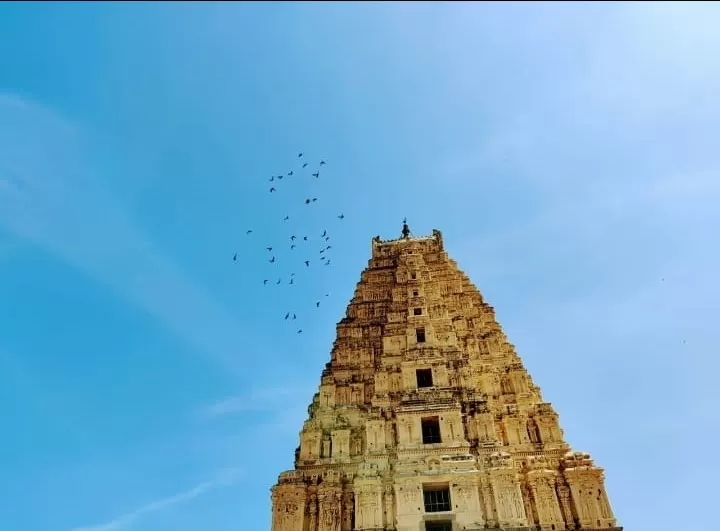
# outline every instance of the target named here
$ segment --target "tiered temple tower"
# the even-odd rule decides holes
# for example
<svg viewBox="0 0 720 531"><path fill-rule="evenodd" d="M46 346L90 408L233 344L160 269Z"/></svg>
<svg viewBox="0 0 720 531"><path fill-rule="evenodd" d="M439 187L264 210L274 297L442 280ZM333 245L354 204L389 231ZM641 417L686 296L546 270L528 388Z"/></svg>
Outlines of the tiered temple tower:
<svg viewBox="0 0 720 531"><path fill-rule="evenodd" d="M430 237L412 237L406 223L400 239L385 241L372 239L372 257L359 282L345 316L337 326L337 337L301 432L293 470L281 473L272 491L272 531L352 531L619 530L605 490L603 472L586 453L569 451L553 407L542 396L497 322L492 308L444 250L442 235L436 229Z"/></svg>

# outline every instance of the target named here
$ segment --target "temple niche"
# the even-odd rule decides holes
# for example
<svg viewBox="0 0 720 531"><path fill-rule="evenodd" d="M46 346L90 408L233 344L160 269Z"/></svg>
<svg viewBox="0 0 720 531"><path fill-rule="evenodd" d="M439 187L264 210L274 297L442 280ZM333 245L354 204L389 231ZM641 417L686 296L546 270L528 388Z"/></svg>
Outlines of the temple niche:
<svg viewBox="0 0 720 531"><path fill-rule="evenodd" d="M588 453L574 452L566 442L555 410L546 403L496 319L493 309L445 251L441 232L416 238L404 222L400 238L391 240L371 239L372 255L337 330L330 358L300 434L294 469L281 473L272 491L272 531L559 531L619 531L605 488L603 469L596 466Z"/></svg>

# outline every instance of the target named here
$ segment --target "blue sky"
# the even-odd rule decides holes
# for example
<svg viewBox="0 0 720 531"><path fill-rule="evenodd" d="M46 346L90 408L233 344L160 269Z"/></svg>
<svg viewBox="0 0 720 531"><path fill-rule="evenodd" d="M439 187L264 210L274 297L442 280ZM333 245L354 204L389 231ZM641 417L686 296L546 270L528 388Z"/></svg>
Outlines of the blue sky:
<svg viewBox="0 0 720 531"><path fill-rule="evenodd" d="M718 304L720 167L717 130L720 122L720 7L711 3L415 4L372 3L88 4L0 4L0 408L3 430L0 458L0 528L12 531L269 530L269 486L291 465L298 434L344 308L368 259L372 236L396 237L404 215L416 234L442 229L448 251L484 293L547 400L558 409L567 440L606 468L611 502L625 529L711 529L712 519L696 508L713 506L715 461L695 452L718 439ZM289 212L294 233L332 234L332 267L298 268L296 285L262 286L263 278L290 275L289 249L271 267L264 246L287 245ZM297 167L299 149L311 164L327 159L319 180L298 173L271 197L266 179ZM289 306L297 310L301 336L281 318ZM301 199L312 196L319 201L306 208Z"/></svg>

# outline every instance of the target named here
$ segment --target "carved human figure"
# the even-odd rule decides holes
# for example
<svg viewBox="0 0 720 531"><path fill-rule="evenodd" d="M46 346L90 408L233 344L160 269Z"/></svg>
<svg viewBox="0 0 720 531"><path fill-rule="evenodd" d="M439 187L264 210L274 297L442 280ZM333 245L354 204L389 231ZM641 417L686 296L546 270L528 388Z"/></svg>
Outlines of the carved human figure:
<svg viewBox="0 0 720 531"><path fill-rule="evenodd" d="M581 510L581 520L593 520L593 508L592 499L583 489L579 489Z"/></svg>
<svg viewBox="0 0 720 531"><path fill-rule="evenodd" d="M326 434L323 438L322 447L322 457L328 458L331 457L332 447L332 441L330 436Z"/></svg>
<svg viewBox="0 0 720 531"><path fill-rule="evenodd" d="M505 445L509 444L508 434L504 424L505 423L499 422L496 425L496 431L499 435L501 442Z"/></svg>
<svg viewBox="0 0 720 531"><path fill-rule="evenodd" d="M415 489L414 491L411 487L406 487L403 491L403 500L405 504L411 504L415 501L416 497Z"/></svg>
<svg viewBox="0 0 720 531"><path fill-rule="evenodd" d="M351 455L358 455L362 453L362 438L360 434L356 433L351 435L350 446L350 451Z"/></svg>
<svg viewBox="0 0 720 531"><path fill-rule="evenodd" d="M524 508L525 514L528 522L532 527L536 522L532 506L530 490L525 485L522 490L522 497Z"/></svg>
<svg viewBox="0 0 720 531"><path fill-rule="evenodd" d="M541 521L549 522L554 521L554 511L553 511L551 495L544 486L539 491L537 497L538 497L539 511Z"/></svg>
<svg viewBox="0 0 720 531"><path fill-rule="evenodd" d="M598 502L601 518L608 519L612 518L611 510L610 509L606 494L603 490L599 489L598 492Z"/></svg>
<svg viewBox="0 0 720 531"><path fill-rule="evenodd" d="M317 523L317 502L314 498L310 500L308 509L309 515L309 529L313 530L316 529Z"/></svg>
<svg viewBox="0 0 720 531"><path fill-rule="evenodd" d="M328 501L322 504L321 516L320 521L320 531L334 531L333 527L334 515L333 507L332 503Z"/></svg>
<svg viewBox="0 0 720 531"><path fill-rule="evenodd" d="M345 499L343 513L343 531L352 531L353 527L354 527L353 522L353 498L350 493Z"/></svg>
<svg viewBox="0 0 720 531"><path fill-rule="evenodd" d="M366 516L368 519L367 524L371 527L376 527L381 524L379 516L379 507L375 495L370 495L367 500L367 511Z"/></svg>
<svg viewBox="0 0 720 531"><path fill-rule="evenodd" d="M501 489L498 496L498 517L502 522L506 522L507 518L511 513L511 509L509 506L509 502L507 489L500 487Z"/></svg>
<svg viewBox="0 0 720 531"><path fill-rule="evenodd" d="M356 386L352 386L350 400L352 404L359 404L361 400L360 399L360 389Z"/></svg>
<svg viewBox="0 0 720 531"><path fill-rule="evenodd" d="M529 438L530 442L537 444L541 442L540 432L537 424L532 417L528 419L527 426L527 431Z"/></svg>
<svg viewBox="0 0 720 531"><path fill-rule="evenodd" d="M331 520L330 531L341 531L341 526L342 520L341 522L340 506L336 503L330 506L330 516Z"/></svg>
<svg viewBox="0 0 720 531"><path fill-rule="evenodd" d="M356 527L362 528L364 526L366 518L367 507L367 503L365 499L361 496L355 498L356 510Z"/></svg>
<svg viewBox="0 0 720 531"><path fill-rule="evenodd" d="M466 486L458 485L454 490L454 495L456 496L460 506L468 507L470 500L470 494Z"/></svg>
<svg viewBox="0 0 720 531"><path fill-rule="evenodd" d="M515 518L520 519L524 519L525 515L523 506L522 497L516 493L513 496L513 514Z"/></svg>

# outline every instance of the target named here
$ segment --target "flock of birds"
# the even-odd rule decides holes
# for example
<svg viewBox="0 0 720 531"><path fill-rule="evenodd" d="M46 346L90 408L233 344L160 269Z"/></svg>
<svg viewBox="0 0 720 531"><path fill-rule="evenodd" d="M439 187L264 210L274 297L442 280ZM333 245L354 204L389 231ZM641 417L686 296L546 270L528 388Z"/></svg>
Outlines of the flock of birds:
<svg viewBox="0 0 720 531"><path fill-rule="evenodd" d="M309 268L316 266L331 266L330 252L333 248L330 242L331 238L326 227L320 234L298 234L290 232L285 242L266 246L268 268L275 267L278 263L277 253L283 245L293 253L298 253L300 261L295 263L300 267ZM275 194L282 185L282 181L300 178L312 170L307 169L309 164L301 151L297 156L299 167L291 170L282 175L272 175L269 179L269 194ZM274 280L275 275L270 278L262 278L263 285L280 285L284 283L295 286L296 276L295 272L291 272L285 279L281 276ZM318 251L317 257L308 257L307 252L311 251L310 244L316 241L320 242L321 247ZM326 165L326 161L322 160L309 176L315 179L320 179L320 169ZM293 310L284 312L283 320L292 322L297 320L297 313ZM318 201L317 197L304 197L303 204L307 206L313 205ZM247 237L252 237L254 233L253 229L249 229L245 231ZM238 262L239 255L236 251L232 258L233 262ZM287 214L283 217L283 222L291 221L291 216ZM336 218L341 221L345 219L345 215L341 212ZM314 303L316 308L320 307L322 301L318 300ZM298 328L296 333L300 334L303 332L302 328ZM331 293L326 293L324 297L329 297Z"/></svg>

